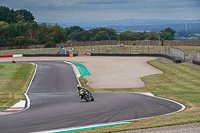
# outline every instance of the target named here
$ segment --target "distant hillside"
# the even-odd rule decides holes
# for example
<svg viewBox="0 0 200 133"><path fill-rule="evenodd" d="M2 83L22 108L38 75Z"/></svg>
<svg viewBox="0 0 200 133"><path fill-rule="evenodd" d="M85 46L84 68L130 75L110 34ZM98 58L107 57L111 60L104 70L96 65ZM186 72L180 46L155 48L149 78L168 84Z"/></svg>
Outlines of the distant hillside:
<svg viewBox="0 0 200 133"><path fill-rule="evenodd" d="M168 27L169 27L175 30L176 32L181 31L186 31L199 32L200 30L200 23L190 23L186 24L174 24L158 25L146 25L130 26L105 26L108 28L112 28L118 32L128 31L143 32L141 31L153 32L157 32L162 30Z"/></svg>
<svg viewBox="0 0 200 133"><path fill-rule="evenodd" d="M97 21L92 22L68 23L58 23L62 28L73 26L79 26L85 29L90 29L98 27L103 27L112 28L116 30L118 32L129 31L127 30L134 31L152 31L157 32L166 28L169 27L177 31L177 32L179 31L186 30L195 32L200 31L200 20L172 20L154 19L126 19L122 20L115 20ZM56 23L51 23L45 22L48 24L56 25L54 24ZM38 22L41 23L43 22Z"/></svg>

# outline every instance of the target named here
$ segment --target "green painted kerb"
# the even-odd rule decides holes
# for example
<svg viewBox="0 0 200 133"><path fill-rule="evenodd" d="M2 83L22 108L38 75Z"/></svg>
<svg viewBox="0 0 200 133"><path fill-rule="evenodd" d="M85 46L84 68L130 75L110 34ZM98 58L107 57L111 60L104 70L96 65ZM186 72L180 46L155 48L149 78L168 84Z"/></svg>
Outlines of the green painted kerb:
<svg viewBox="0 0 200 133"><path fill-rule="evenodd" d="M93 129L105 127L119 125L125 124L129 124L132 122L125 122L121 123L111 124L105 125L101 125L94 127L89 127L77 129L67 130L68 131L54 132L55 133L68 133L80 131L85 130Z"/></svg>
<svg viewBox="0 0 200 133"><path fill-rule="evenodd" d="M82 77L83 76L87 76L91 75L87 68L83 65L79 63L71 62L73 64L77 67L78 70Z"/></svg>
<svg viewBox="0 0 200 133"><path fill-rule="evenodd" d="M0 111L0 112L5 110L7 109L3 109L1 110Z"/></svg>

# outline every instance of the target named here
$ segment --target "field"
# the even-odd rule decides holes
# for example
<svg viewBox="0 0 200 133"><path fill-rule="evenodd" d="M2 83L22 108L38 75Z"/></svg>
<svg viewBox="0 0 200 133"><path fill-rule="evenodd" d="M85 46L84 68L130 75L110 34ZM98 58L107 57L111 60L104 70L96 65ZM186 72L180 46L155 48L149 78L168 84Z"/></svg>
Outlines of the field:
<svg viewBox="0 0 200 133"><path fill-rule="evenodd" d="M200 46L173 46L173 48L180 49L184 49L185 53L188 54L196 54L197 51L200 52Z"/></svg>
<svg viewBox="0 0 200 133"><path fill-rule="evenodd" d="M27 64L11 63L9 64L0 64L0 103L0 110L8 108L21 100L25 100L25 98L24 93L25 93L29 83L34 71L34 68L32 64Z"/></svg>
<svg viewBox="0 0 200 133"><path fill-rule="evenodd" d="M93 89L88 86L86 81L82 76L80 80L82 84L88 88L93 92L142 92L140 91L147 92L151 92L157 96L166 98L174 100L184 104L187 108L184 111L176 113L170 115L158 116L146 119L136 120L132 122L134 123L119 126L102 128L93 130L88 130L84 132L109 132L120 131L131 130L135 129L156 127L172 125L176 125L189 123L200 122L200 66L191 65L191 66L183 64L164 64L159 61L150 61L149 64L163 71L165 73L161 74L153 75L142 78L143 82L147 85L143 88L113 89Z"/></svg>

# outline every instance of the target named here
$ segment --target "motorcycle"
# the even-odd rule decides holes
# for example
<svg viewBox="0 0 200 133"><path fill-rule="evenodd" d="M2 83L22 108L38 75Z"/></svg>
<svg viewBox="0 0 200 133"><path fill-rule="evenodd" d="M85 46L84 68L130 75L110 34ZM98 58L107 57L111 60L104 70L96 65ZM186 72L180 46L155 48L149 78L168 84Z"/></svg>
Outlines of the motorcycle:
<svg viewBox="0 0 200 133"><path fill-rule="evenodd" d="M92 96L90 92L86 91L85 89L81 89L79 93L83 100L84 98L87 102L94 101L94 97Z"/></svg>

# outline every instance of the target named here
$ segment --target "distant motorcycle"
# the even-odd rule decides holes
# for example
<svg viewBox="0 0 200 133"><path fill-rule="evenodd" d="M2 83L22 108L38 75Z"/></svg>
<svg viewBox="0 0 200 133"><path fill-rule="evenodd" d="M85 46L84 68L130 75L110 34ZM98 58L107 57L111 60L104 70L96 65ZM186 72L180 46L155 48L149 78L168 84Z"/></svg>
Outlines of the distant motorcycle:
<svg viewBox="0 0 200 133"><path fill-rule="evenodd" d="M87 102L94 101L94 98L91 93L84 89L81 89L79 93L81 95L82 99L86 100Z"/></svg>

